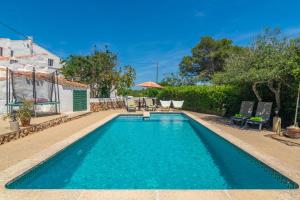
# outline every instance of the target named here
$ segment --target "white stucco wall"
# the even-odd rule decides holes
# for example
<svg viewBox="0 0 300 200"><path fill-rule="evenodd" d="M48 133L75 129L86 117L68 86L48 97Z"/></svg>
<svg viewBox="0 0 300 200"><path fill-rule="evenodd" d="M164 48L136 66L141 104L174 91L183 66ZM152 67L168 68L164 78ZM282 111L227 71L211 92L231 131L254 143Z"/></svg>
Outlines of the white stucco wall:
<svg viewBox="0 0 300 200"><path fill-rule="evenodd" d="M0 115L6 113L6 105L5 107L6 101L6 81L0 81Z"/></svg>
<svg viewBox="0 0 300 200"><path fill-rule="evenodd" d="M63 113L72 113L73 111L73 91L74 89L79 90L83 90L80 88L72 88L59 85L60 99L60 112ZM0 81L0 115L6 113L6 105L5 107L6 101L6 81ZM46 111L54 111L55 106L53 105L51 106L43 106L37 107L37 110ZM87 89L87 110L85 111L90 111L90 91L91 90ZM53 98L54 100L54 95Z"/></svg>
<svg viewBox="0 0 300 200"><path fill-rule="evenodd" d="M90 111L90 89L87 89L87 111Z"/></svg>
<svg viewBox="0 0 300 200"><path fill-rule="evenodd" d="M60 92L60 109L61 113L72 113L73 111L73 90L84 90L86 89L78 88L73 88L62 86L60 84L59 88ZM87 89L87 110L85 111L90 111L90 91L91 90Z"/></svg>
<svg viewBox="0 0 300 200"><path fill-rule="evenodd" d="M61 59L57 56L44 48L34 43L32 45L33 52L31 53L31 40L11 40L7 38L0 38L0 45L3 49L3 57L9 58L0 60L0 66L6 66L15 70L29 70L27 66L35 66L37 71L51 71L51 68L56 68L58 69L62 67L62 64L60 63ZM48 59L53 59L53 66L48 66ZM17 60L17 63L10 64L9 59ZM14 53L13 57L11 57L11 51L15 52Z"/></svg>
<svg viewBox="0 0 300 200"><path fill-rule="evenodd" d="M69 113L73 112L73 92L72 88L66 87L59 85L60 99L60 112L63 113Z"/></svg>

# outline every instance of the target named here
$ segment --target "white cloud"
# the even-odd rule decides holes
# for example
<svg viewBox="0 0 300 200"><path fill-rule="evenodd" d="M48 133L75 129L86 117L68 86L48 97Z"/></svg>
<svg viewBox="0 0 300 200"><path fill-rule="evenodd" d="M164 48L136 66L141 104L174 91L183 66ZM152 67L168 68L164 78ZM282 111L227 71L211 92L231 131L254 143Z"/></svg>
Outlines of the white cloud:
<svg viewBox="0 0 300 200"><path fill-rule="evenodd" d="M214 37L219 39L222 38L227 38L231 40L236 44L244 45L248 45L253 39L255 39L260 32L261 31L257 31L241 32L237 31L231 32L226 32L224 31L218 34L214 35Z"/></svg>
<svg viewBox="0 0 300 200"><path fill-rule="evenodd" d="M292 28L288 28L284 30L283 29L283 33L287 35L289 37L291 37L300 36L300 27L296 27Z"/></svg>
<svg viewBox="0 0 300 200"><path fill-rule="evenodd" d="M67 45L68 43L69 42L63 40L58 43L61 45Z"/></svg>
<svg viewBox="0 0 300 200"><path fill-rule="evenodd" d="M241 32L237 31L229 33L222 32L218 34L217 34L213 37L220 38L228 38L232 40L233 40L234 43L239 44L248 44L255 39L258 35L264 31L264 29L260 29L262 30L257 30L245 32ZM289 28L281 29L281 30L283 34L284 35L288 37L299 37L300 35L300 27L291 27Z"/></svg>
<svg viewBox="0 0 300 200"><path fill-rule="evenodd" d="M254 31L252 32L248 32L240 34L237 35L232 38L234 42L240 42L247 41L251 40L250 41L254 39L259 33L258 31Z"/></svg>
<svg viewBox="0 0 300 200"><path fill-rule="evenodd" d="M197 11L195 14L196 17L202 17L206 16L204 12L202 11Z"/></svg>

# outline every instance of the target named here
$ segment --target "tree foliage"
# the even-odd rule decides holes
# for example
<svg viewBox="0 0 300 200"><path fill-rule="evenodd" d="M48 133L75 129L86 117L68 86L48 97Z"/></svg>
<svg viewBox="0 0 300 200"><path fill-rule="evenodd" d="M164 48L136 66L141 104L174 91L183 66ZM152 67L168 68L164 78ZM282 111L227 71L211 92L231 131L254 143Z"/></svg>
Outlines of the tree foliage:
<svg viewBox="0 0 300 200"><path fill-rule="evenodd" d="M152 98L157 96L159 94L160 90L161 89L151 88L145 88L147 89L143 89L135 90L131 89L127 90L125 95L127 96L142 97L152 97Z"/></svg>
<svg viewBox="0 0 300 200"><path fill-rule="evenodd" d="M241 51L243 47L234 46L231 40L227 39L223 39L217 40L209 36L201 37L200 43L195 46L192 50L192 56L184 56L180 64L180 75L184 77L193 77L198 76L203 79L210 79L214 73L219 71L223 71L226 58L233 53L237 53Z"/></svg>
<svg viewBox="0 0 300 200"><path fill-rule="evenodd" d="M174 86L191 85L195 85L198 81L199 80L198 77L190 77L182 76L179 74L171 73L166 75L165 75L161 82L160 81L160 85L165 86Z"/></svg>
<svg viewBox="0 0 300 200"><path fill-rule="evenodd" d="M63 62L64 66L62 70L63 75L68 79L84 83L89 85L91 90L91 97L108 97L112 91L116 89L121 92L125 90L130 88L134 83L135 77L135 72L134 68L130 66L126 66L121 69L117 69L117 55L107 49L103 50L96 50L90 55L83 56L79 55L72 55Z"/></svg>
<svg viewBox="0 0 300 200"><path fill-rule="evenodd" d="M263 101L257 89L259 85L266 85L274 95L278 111L281 107L281 91L282 85L288 85L291 80L294 79L299 70L299 62L297 62L297 50L296 45L298 45L296 41L292 42L287 38L282 35L278 29L270 30L272 29L266 29L262 34L258 36L251 47L238 54L232 54L226 59L224 71L214 74L213 79L215 83L239 84L248 83L252 84L252 88L258 100Z"/></svg>
<svg viewBox="0 0 300 200"><path fill-rule="evenodd" d="M116 85L117 86L117 90L119 95L126 95L128 90L132 87L136 78L136 73L133 67L132 67L128 65L123 67L123 72L121 69L120 74L119 79L120 77L120 79Z"/></svg>
<svg viewBox="0 0 300 200"><path fill-rule="evenodd" d="M292 69L292 74L299 82L300 78L300 38L294 38L296 39L291 39L290 44L289 50L291 55L291 59L293 60L294 67Z"/></svg>
<svg viewBox="0 0 300 200"><path fill-rule="evenodd" d="M220 86L212 85L208 86L201 85L203 86L189 86L169 87L165 87L159 92L158 97L161 100L184 100L183 109L199 112L208 113L213 114L224 115L226 111L231 114L236 111L237 106L233 106L239 103L241 98L239 94L239 89L235 87L222 85Z"/></svg>

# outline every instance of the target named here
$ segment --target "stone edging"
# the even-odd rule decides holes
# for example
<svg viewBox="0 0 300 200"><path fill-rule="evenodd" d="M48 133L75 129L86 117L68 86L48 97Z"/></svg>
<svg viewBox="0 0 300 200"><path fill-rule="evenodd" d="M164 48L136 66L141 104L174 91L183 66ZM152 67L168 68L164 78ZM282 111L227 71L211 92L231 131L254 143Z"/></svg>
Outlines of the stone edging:
<svg viewBox="0 0 300 200"><path fill-rule="evenodd" d="M19 198L31 200L32 199L56 199L59 197L66 199L77 199L82 200L94 198L113 199L159 199L161 195L165 199L199 199L199 197L206 199L252 199L256 196L257 199L270 199L275 197L278 199L299 199L299 190L81 190L50 189L36 190L9 190L5 188L5 184L18 176L31 169L31 168L44 161L66 147L112 119L120 114L113 114L84 129L77 132L73 135L51 146L27 159L23 160L16 164L4 170L0 171L0 199L19 199ZM236 144L238 142L240 147L246 144L231 137L224 136L221 130L191 114L183 111L185 114L199 122L203 122L207 125L209 125L208 129L215 129L218 133ZM256 155L261 155L261 153L254 152L256 148L247 146L246 148ZM271 159L268 163L272 162L272 166L279 164L268 156L261 156L267 159ZM282 165L283 168L288 166Z"/></svg>
<svg viewBox="0 0 300 200"><path fill-rule="evenodd" d="M44 130L48 128L53 127L66 122L83 117L84 116L91 114L91 112L86 112L88 113L85 113L71 117L67 116L68 115L63 116L44 122L38 124L32 125L28 127L22 128L20 130L11 132L1 135L0 136L0 145L7 143L13 140L15 140L40 131Z"/></svg>
<svg viewBox="0 0 300 200"><path fill-rule="evenodd" d="M21 161L14 165L9 167L6 169L2 171L0 171L0 195L2 191L2 189L6 190L5 185L7 183L17 177L21 175L25 172L29 170L33 167L36 166L41 163L53 156L57 153L78 140L91 132L114 118L120 114L112 114L100 121L85 128L81 130L61 141L56 143L42 151L35 154L31 157L27 159Z"/></svg>
<svg viewBox="0 0 300 200"><path fill-rule="evenodd" d="M185 114L194 120L203 125L207 128L213 132L226 140L249 154L262 162L271 168L275 169L278 172L292 180L298 184L300 183L300 171L290 166L282 165L282 163L276 158L269 155L264 154L256 150L254 146L250 145L243 141L231 135L226 131L214 125L209 123L209 122L203 120L191 113L185 111L181 111ZM300 192L300 188L295 190Z"/></svg>
<svg viewBox="0 0 300 200"><path fill-rule="evenodd" d="M104 101L102 102L91 102L90 105L90 110L93 112L97 112L111 109L115 109L126 108L125 103L124 101L110 101L104 102Z"/></svg>

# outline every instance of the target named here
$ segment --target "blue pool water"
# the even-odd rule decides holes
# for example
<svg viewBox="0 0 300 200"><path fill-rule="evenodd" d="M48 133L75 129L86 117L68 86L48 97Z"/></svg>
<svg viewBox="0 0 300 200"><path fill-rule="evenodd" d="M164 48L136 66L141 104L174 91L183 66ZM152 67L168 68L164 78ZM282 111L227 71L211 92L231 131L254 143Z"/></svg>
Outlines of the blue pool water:
<svg viewBox="0 0 300 200"><path fill-rule="evenodd" d="M143 120L141 116L119 116L94 131L28 172L7 184L7 188L14 189L289 189L298 188L298 185L235 146L225 140L202 125L183 114L152 114L149 120Z"/></svg>

